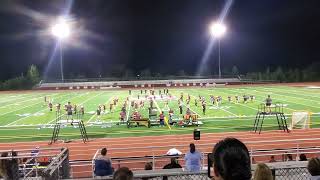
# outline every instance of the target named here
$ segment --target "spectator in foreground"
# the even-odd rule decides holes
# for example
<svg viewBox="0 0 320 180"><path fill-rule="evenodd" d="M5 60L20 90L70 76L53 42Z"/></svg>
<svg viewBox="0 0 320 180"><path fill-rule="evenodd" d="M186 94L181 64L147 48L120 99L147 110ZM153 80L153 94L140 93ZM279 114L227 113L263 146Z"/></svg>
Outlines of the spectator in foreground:
<svg viewBox="0 0 320 180"><path fill-rule="evenodd" d="M308 161L306 155L304 154L300 154L299 159L299 161Z"/></svg>
<svg viewBox="0 0 320 180"><path fill-rule="evenodd" d="M2 178L7 179L8 177L7 168L8 170L7 166L8 168L8 160L6 159L1 159L0 162L0 178ZM8 153L7 152L3 152L1 155L1 157L8 157Z"/></svg>
<svg viewBox="0 0 320 180"><path fill-rule="evenodd" d="M233 138L227 138L222 140L216 144L213 150L213 165L214 173L213 175L215 180L250 180L252 176L251 171L250 156L247 148L242 142L237 139Z"/></svg>
<svg viewBox="0 0 320 180"><path fill-rule="evenodd" d="M308 163L308 164L307 168L312 177L311 176L311 180L320 180L320 159L318 158L311 158Z"/></svg>
<svg viewBox="0 0 320 180"><path fill-rule="evenodd" d="M128 170L130 169L126 167L122 167L120 168L115 172L113 176L113 180L133 180L133 174L131 170Z"/></svg>
<svg viewBox="0 0 320 180"><path fill-rule="evenodd" d="M7 171L6 169L7 173L8 179L13 180L18 180L19 178L19 172L18 174L19 170L18 159L13 158L17 156L18 156L17 152L13 151L11 153L12 158L9 160L7 160Z"/></svg>
<svg viewBox="0 0 320 180"><path fill-rule="evenodd" d="M269 163L277 162L276 161L274 155L273 157L272 155L269 161Z"/></svg>
<svg viewBox="0 0 320 180"><path fill-rule="evenodd" d="M252 180L273 180L272 172L271 170L266 164L262 163L259 163L258 162L257 167L254 174L254 179Z"/></svg>
<svg viewBox="0 0 320 180"><path fill-rule="evenodd" d="M190 151L186 154L184 160L185 158L186 169L189 171L195 172L199 172L201 167L201 163L202 157L200 152L196 151L196 149L195 144L191 143L190 146Z"/></svg>
<svg viewBox="0 0 320 180"><path fill-rule="evenodd" d="M113 172L112 167L111 159L107 156L107 149L105 148L104 147L101 151L101 155L98 156L95 160L95 168L94 172L96 176L105 176L112 175Z"/></svg>

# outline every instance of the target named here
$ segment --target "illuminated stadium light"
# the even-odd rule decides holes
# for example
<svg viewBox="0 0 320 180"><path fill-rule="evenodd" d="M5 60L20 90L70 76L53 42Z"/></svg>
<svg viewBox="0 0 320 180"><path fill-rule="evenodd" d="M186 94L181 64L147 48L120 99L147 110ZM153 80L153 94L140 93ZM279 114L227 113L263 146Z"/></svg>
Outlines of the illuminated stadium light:
<svg viewBox="0 0 320 180"><path fill-rule="evenodd" d="M63 83L64 81L63 64L63 52L62 48L63 44L63 40L68 38L70 35L70 26L64 17L60 17L57 22L58 23L54 24L51 28L51 31L52 35L56 37L59 41L60 57L60 63L61 79Z"/></svg>
<svg viewBox="0 0 320 180"><path fill-rule="evenodd" d="M59 39L65 39L69 37L70 35L70 27L67 22L63 19L60 19L59 22L52 26L51 31L53 35Z"/></svg>
<svg viewBox="0 0 320 180"><path fill-rule="evenodd" d="M224 24L220 23L213 23L210 27L210 32L213 37L218 39L218 44L219 52L218 50L219 58L218 64L219 66L219 78L221 78L221 63L220 46L220 40L222 36L226 33L226 26Z"/></svg>
<svg viewBox="0 0 320 180"><path fill-rule="evenodd" d="M218 23L213 23L210 27L210 32L213 37L219 38L223 36L226 32L226 26L224 24Z"/></svg>

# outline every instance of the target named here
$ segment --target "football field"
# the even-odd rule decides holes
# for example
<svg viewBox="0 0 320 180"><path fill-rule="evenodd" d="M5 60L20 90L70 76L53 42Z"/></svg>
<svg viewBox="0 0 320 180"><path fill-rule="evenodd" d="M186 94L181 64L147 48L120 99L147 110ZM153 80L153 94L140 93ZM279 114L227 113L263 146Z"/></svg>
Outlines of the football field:
<svg viewBox="0 0 320 180"><path fill-rule="evenodd" d="M44 91L30 91L4 92L0 93L0 142L24 141L37 140L50 140L54 124L57 118L64 120L65 116L57 117L56 112L56 104L60 102L62 110L67 102L71 102L72 105L76 104L78 108L83 105L85 112L83 118L89 138L137 136L171 134L191 133L195 127L167 126L153 126L149 128L142 126L129 128L124 124L119 124L119 115L123 104L129 96L131 100L144 101L144 107L140 107L138 110L143 117L148 117L149 100L144 99L146 95L144 89L141 94L140 89L134 89L130 96L127 90L96 90ZM163 111L167 118L169 107L174 111L174 120L178 121L182 119L182 115L179 114L178 101L182 92L185 98L190 94L190 110L199 116L199 120L203 123L199 128L203 132L251 131L259 105L264 102L268 94L272 96L273 104L283 104L285 114L290 124L292 112L299 111L307 111L311 113L311 127L320 127L320 89L304 87L278 86L236 86L234 87L200 88L194 87L169 89L170 99L165 99L169 96L159 96L159 90L163 93L163 89L155 89L156 98L154 103L158 111ZM67 125L60 130L60 139L80 138L79 128ZM277 129L277 122L275 116L269 116L265 119L263 130ZM207 107L204 115L199 100L197 107L193 101L199 98L201 95L206 101ZM223 97L221 105L211 104L210 99L210 95ZM106 105L106 110L98 117L96 113L98 105ZM254 100L243 103L242 95L255 96ZM126 120L130 117L134 111L129 104L126 110ZM53 111L49 110L48 105L44 100L45 96L53 105ZM109 106L116 97L119 101L109 112ZM240 96L240 102L236 103L234 97ZM187 104L183 104L183 110L185 114ZM232 96L232 102L228 102L228 96ZM168 102L168 107L165 106L166 102ZM78 117L74 115L75 120Z"/></svg>

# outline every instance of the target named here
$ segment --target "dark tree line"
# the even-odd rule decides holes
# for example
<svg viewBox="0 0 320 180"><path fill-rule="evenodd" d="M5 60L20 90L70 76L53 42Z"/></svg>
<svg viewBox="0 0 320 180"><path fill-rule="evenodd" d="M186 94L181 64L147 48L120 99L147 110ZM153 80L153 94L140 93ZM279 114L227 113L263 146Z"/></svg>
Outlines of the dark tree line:
<svg viewBox="0 0 320 180"><path fill-rule="evenodd" d="M258 80L261 81L268 80L282 82L300 82L315 81L319 81L320 79L320 70L319 72L320 66L320 62L315 62L317 63L312 63L312 64L303 68L283 68L279 66L273 70L269 67L266 68L264 72L253 72L247 73L245 77L248 79Z"/></svg>
<svg viewBox="0 0 320 180"><path fill-rule="evenodd" d="M320 81L320 62L316 62L312 64L303 68L293 68L281 67L279 66L275 68L266 67L264 71L258 72L249 72L243 75L240 71L237 66L233 66L232 68L228 69L223 69L222 74L226 77L242 77L242 79L246 79L258 81L266 81L289 82L299 82L316 81ZM98 78L105 78L111 80L121 80L150 79L170 79L189 78L191 74L189 74L182 69L177 71L176 74L162 74L158 72L154 72L149 69L144 69L137 73L135 73L131 70L125 67L117 68L108 74L104 74ZM30 89L39 83L41 79L38 69L35 65L31 65L28 69L26 73L14 78L6 80L7 81L0 82L0 90L28 89ZM75 79L82 79L86 78L86 75L77 75L75 76L71 76L68 78ZM215 74L209 74L212 75L217 75Z"/></svg>
<svg viewBox="0 0 320 180"><path fill-rule="evenodd" d="M36 66L35 65L31 65L28 70L26 74L26 76L22 74L20 76L10 79L3 81L5 82L0 82L0 90L7 90L26 89L30 89L40 81L40 75L38 70Z"/></svg>

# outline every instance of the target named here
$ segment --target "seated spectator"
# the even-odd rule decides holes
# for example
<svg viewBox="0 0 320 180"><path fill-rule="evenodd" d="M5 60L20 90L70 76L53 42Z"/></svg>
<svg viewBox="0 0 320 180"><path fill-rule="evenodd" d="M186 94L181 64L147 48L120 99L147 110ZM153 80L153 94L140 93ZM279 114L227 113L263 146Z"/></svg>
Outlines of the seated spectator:
<svg viewBox="0 0 320 180"><path fill-rule="evenodd" d="M171 163L168 164L163 167L163 169L171 169L182 168L182 167L178 162L176 157L172 157L171 159ZM167 176L163 176L163 180L167 180L169 178Z"/></svg>
<svg viewBox="0 0 320 180"><path fill-rule="evenodd" d="M152 162L147 162L145 165L144 171L145 170L152 170L153 168Z"/></svg>
<svg viewBox="0 0 320 180"><path fill-rule="evenodd" d="M293 161L293 158L292 154L287 154L287 161Z"/></svg>
<svg viewBox="0 0 320 180"><path fill-rule="evenodd" d="M172 157L171 160L171 162L163 167L163 169L169 169L182 168L182 167L178 162L177 158L176 157Z"/></svg>
<svg viewBox="0 0 320 180"><path fill-rule="evenodd" d="M153 167L152 162L147 162L145 165L144 170L153 170ZM149 180L149 177L145 177L143 178L141 179L143 180Z"/></svg>
<svg viewBox="0 0 320 180"><path fill-rule="evenodd" d="M274 155L273 157L272 155L269 161L269 163L277 162L276 161Z"/></svg>
<svg viewBox="0 0 320 180"><path fill-rule="evenodd" d="M308 164L307 168L312 177L311 176L311 180L320 180L320 159L318 158L311 158L308 163Z"/></svg>
<svg viewBox="0 0 320 180"><path fill-rule="evenodd" d="M250 180L252 176L251 171L250 156L247 147L240 141L234 138L226 138L216 144L213 150L213 168L214 172L213 175L215 180Z"/></svg>
<svg viewBox="0 0 320 180"><path fill-rule="evenodd" d="M101 155L98 156L95 160L95 168L94 172L96 176L105 176L112 175L113 172L112 167L111 159L107 156L107 149L105 148L104 147L101 151Z"/></svg>
<svg viewBox="0 0 320 180"><path fill-rule="evenodd" d="M194 144L192 142L190 145L190 151L186 154L184 160L185 158L186 169L189 171L195 172L199 172L201 167L201 164L202 156L200 152L196 151L196 148Z"/></svg>
<svg viewBox="0 0 320 180"><path fill-rule="evenodd" d="M307 158L305 154L300 154L299 159L299 161L307 161Z"/></svg>
<svg viewBox="0 0 320 180"><path fill-rule="evenodd" d="M258 162L257 167L255 171L253 180L273 180L272 172L271 170L266 164L262 163L259 163Z"/></svg>
<svg viewBox="0 0 320 180"><path fill-rule="evenodd" d="M292 154L287 153L289 152L286 152L282 155L282 159L285 163L285 161L293 161L293 157Z"/></svg>
<svg viewBox="0 0 320 180"><path fill-rule="evenodd" d="M122 167L120 168L115 172L113 176L113 180L133 180L133 174L131 170L128 170L130 169L126 167Z"/></svg>

